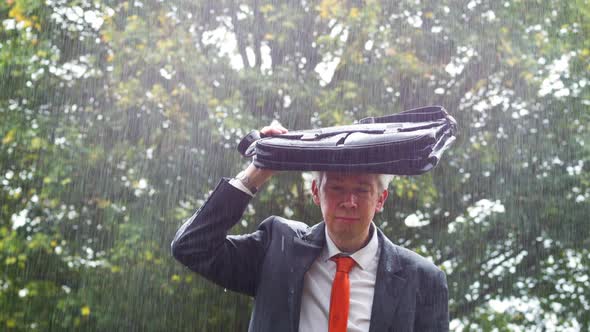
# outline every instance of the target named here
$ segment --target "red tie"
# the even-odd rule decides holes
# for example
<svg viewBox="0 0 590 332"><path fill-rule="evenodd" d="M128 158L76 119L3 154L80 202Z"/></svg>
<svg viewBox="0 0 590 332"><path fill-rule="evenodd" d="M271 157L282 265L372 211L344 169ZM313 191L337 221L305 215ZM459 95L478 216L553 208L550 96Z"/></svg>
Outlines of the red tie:
<svg viewBox="0 0 590 332"><path fill-rule="evenodd" d="M348 319L350 294L349 272L355 264L354 260L350 257L346 256L332 257L331 259L337 263L337 270L333 281L330 305L329 322L329 332L346 332Z"/></svg>

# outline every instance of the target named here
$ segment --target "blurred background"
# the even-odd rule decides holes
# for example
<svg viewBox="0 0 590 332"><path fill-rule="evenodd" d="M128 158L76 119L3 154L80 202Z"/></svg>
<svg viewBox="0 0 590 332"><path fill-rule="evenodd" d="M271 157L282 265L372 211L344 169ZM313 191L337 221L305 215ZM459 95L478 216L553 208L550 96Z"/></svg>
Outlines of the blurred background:
<svg viewBox="0 0 590 332"><path fill-rule="evenodd" d="M252 299L221 289L182 267L170 255L170 243L178 226L195 212L222 176L233 176L249 162L235 151L242 135L276 120L291 130L351 123L363 117L385 115L424 105L442 105L459 121L459 138L434 171L419 177L397 177L390 185L390 200L375 222L394 242L427 256L448 274L452 331L590 331L590 132L590 4L589 0L413 1L341 0L210 0L129 1L87 0L0 0L0 331L247 331ZM253 231L264 218L274 213L313 224L321 220L320 210L312 204L305 181L307 174L287 171L272 179L251 203L244 220L231 231L238 233Z"/></svg>

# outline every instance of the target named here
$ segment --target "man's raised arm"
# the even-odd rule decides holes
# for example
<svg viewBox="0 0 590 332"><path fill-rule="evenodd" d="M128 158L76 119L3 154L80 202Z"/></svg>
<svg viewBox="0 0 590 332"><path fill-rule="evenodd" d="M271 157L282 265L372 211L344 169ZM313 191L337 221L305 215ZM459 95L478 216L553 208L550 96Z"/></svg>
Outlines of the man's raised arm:
<svg viewBox="0 0 590 332"><path fill-rule="evenodd" d="M201 208L182 225L177 232L171 245L172 255L185 266L223 287L254 296L260 266L268 240L264 227L260 227L256 232L244 235L228 236L228 232L241 218L253 194L273 175L274 171L257 168L252 163L234 179L222 179ZM266 135L274 135L286 132L284 128L276 126L263 127L261 132Z"/></svg>

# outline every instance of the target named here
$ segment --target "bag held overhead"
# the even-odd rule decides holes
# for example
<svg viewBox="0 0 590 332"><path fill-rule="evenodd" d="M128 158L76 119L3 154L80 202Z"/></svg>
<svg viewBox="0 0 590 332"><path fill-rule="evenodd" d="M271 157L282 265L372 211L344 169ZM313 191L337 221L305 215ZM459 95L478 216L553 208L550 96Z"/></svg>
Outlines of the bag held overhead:
<svg viewBox="0 0 590 332"><path fill-rule="evenodd" d="M317 171L355 172L407 175L416 175L425 173L437 165L443 153L455 139L457 125L455 120L442 106L430 106L410 110L388 116L364 118L357 124L296 131L270 137L261 136L258 131L251 131L238 145L239 152L246 157L252 157L256 167L277 170Z"/></svg>

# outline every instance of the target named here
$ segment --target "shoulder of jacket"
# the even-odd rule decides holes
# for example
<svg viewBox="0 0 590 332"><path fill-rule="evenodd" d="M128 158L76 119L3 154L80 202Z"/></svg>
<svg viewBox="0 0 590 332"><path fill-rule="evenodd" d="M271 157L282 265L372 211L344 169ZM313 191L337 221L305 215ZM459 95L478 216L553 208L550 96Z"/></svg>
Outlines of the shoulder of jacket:
<svg viewBox="0 0 590 332"><path fill-rule="evenodd" d="M398 254L400 263L405 267L409 267L413 268L418 272L429 274L438 274L443 271L438 267L430 260L411 250L400 246L395 244L390 241L385 237L383 244L385 246L390 246Z"/></svg>
<svg viewBox="0 0 590 332"><path fill-rule="evenodd" d="M270 216L261 223L260 227L268 228L272 231L283 231L281 232L291 231L298 234L304 234L308 232L310 228L310 226L300 221L292 220L277 216Z"/></svg>

